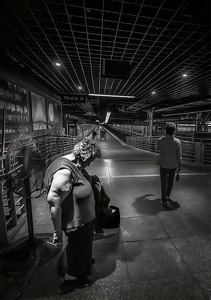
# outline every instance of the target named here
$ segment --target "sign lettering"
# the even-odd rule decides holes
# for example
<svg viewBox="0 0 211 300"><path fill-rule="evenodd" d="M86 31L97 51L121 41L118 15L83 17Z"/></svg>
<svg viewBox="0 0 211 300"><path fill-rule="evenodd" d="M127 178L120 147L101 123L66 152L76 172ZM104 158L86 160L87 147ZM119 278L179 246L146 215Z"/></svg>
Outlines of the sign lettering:
<svg viewBox="0 0 211 300"><path fill-rule="evenodd" d="M67 94L69 95L62 95L61 98L62 102L70 102L85 103L86 101L86 96L84 95L73 95Z"/></svg>

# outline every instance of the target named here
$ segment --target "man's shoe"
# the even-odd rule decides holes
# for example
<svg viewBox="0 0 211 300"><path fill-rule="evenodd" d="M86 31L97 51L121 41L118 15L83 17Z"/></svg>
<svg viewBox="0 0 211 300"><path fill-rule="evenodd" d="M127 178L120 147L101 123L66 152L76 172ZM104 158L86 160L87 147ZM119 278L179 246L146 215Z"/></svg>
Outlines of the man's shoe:
<svg viewBox="0 0 211 300"><path fill-rule="evenodd" d="M166 201L162 200L161 201L161 205L162 203L163 207L167 208L168 207Z"/></svg>
<svg viewBox="0 0 211 300"><path fill-rule="evenodd" d="M92 258L91 260L91 264L95 264L96 261L95 258Z"/></svg>

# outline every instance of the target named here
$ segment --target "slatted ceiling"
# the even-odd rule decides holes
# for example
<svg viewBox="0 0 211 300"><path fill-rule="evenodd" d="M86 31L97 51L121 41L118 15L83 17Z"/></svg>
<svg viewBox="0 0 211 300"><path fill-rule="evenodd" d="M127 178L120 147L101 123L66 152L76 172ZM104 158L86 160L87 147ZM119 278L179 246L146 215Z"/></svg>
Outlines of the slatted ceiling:
<svg viewBox="0 0 211 300"><path fill-rule="evenodd" d="M210 34L210 5L209 0L200 1L190 0L133 0L129 1L125 0L67 0L61 1L47 0L27 1L2 0L0 5L4 29L1 33L1 38L3 50L29 69L33 69L36 76L41 82L58 94L78 94L99 93L123 95L133 95L137 97L125 105L123 100L107 99L108 104L118 111L117 106L127 106L124 110L117 112L121 118L126 110L135 111L141 115L142 110L153 107L158 109L163 107L163 103L170 101L186 102L187 98L192 103L194 98L200 99L211 94L211 79L210 64L211 50L209 38ZM128 79L102 78L102 63L104 59L124 61L134 63L134 67ZM80 107L84 113L98 113L100 104L106 110L105 100L89 97L86 106ZM79 111L79 107L70 107L70 114ZM54 64L57 60L63 65L57 69ZM188 78L182 78L182 72L188 72ZM77 90L79 85L83 87L82 91ZM150 93L156 91L155 96ZM68 106L64 106L66 111Z"/></svg>

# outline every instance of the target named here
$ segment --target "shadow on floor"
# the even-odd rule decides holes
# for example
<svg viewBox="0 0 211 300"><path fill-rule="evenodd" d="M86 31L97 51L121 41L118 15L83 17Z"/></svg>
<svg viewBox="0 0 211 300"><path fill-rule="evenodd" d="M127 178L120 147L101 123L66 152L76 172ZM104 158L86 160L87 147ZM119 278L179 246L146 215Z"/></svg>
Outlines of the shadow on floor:
<svg viewBox="0 0 211 300"><path fill-rule="evenodd" d="M156 198L154 194L145 194L135 199L134 203L132 204L135 208L138 213L151 216L153 215L157 215L158 213L162 211L175 210L179 208L180 206L180 204L178 202L171 200L167 202L167 208L164 208L161 203L161 199L160 198Z"/></svg>
<svg viewBox="0 0 211 300"><path fill-rule="evenodd" d="M40 266L50 261L51 260L61 252L61 247L55 247L55 246L51 244L52 238L52 233L44 233L42 234L36 234L36 238L39 244L39 266Z"/></svg>
<svg viewBox="0 0 211 300"><path fill-rule="evenodd" d="M31 283L26 292L22 295L22 299L29 299L47 297L54 297L60 294L68 294L74 291L73 287L63 286L63 279L66 272L66 255L64 246L57 255L53 255L52 249L44 243L40 252L40 263L37 269L34 273ZM107 277L111 276L115 276L116 269L118 269L117 264L117 260L124 260L122 253L121 243L118 241L118 242L103 244L94 247L93 251L93 255L96 261L92 266L92 270L90 278L93 284L98 280L103 279L107 280ZM108 234L104 237L105 236L96 236L96 239L103 239L105 238L108 242L109 238L113 240L115 235L116 235L115 241L116 240L120 240L116 237L120 234L120 230L116 234L114 233Z"/></svg>
<svg viewBox="0 0 211 300"><path fill-rule="evenodd" d="M117 233L114 233L105 235L101 234L95 234L94 237L93 241L94 239L94 241L99 240L104 240L109 239L107 240L114 238L112 237L116 237Z"/></svg>
<svg viewBox="0 0 211 300"><path fill-rule="evenodd" d="M29 241L28 239L21 239L11 246L2 251L0 255L0 299L15 299L21 296L25 291L30 284L35 272L45 265L54 265L55 261L59 261L61 249L55 247L47 243L52 239L52 234L45 233L36 235L33 241ZM40 272L39 276L39 280L42 281L45 276L45 272ZM35 286L35 290L39 290L39 284Z"/></svg>
<svg viewBox="0 0 211 300"><path fill-rule="evenodd" d="M17 241L12 245L7 246L4 251L1 252L0 257L0 299L14 299L14 295L18 297L21 295L23 287L27 285L34 269L38 265L37 245L36 241L30 241L24 238Z"/></svg>

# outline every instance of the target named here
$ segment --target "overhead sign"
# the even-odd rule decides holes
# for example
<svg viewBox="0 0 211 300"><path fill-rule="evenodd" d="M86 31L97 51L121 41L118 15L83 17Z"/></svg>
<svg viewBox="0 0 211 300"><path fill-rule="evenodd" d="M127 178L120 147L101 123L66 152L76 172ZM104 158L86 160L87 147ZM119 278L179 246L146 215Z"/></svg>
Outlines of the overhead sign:
<svg viewBox="0 0 211 300"><path fill-rule="evenodd" d="M62 102L70 102L81 103L85 103L86 101L86 96L84 95L77 95L71 94L67 94L65 95L61 95Z"/></svg>

